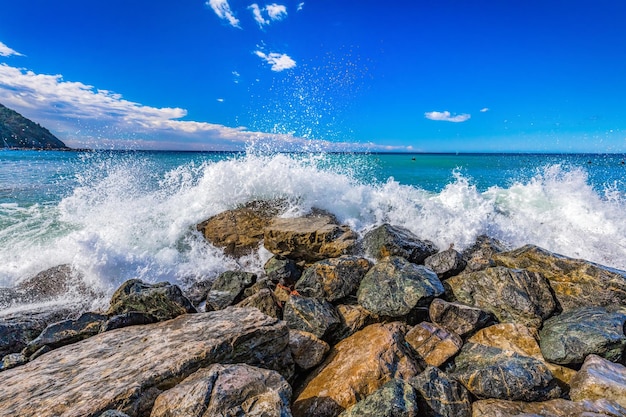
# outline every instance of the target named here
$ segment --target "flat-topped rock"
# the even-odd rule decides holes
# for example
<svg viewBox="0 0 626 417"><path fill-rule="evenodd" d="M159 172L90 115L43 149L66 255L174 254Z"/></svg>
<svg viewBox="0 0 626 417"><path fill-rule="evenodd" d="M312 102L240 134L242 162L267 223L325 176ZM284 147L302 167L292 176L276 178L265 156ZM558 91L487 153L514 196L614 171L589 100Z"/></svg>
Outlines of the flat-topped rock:
<svg viewBox="0 0 626 417"><path fill-rule="evenodd" d="M593 354L587 357L580 370L574 377L571 382L571 388L570 395L571 399L577 401L606 399L615 401L626 409L626 367L620 364L614 363Z"/></svg>
<svg viewBox="0 0 626 417"><path fill-rule="evenodd" d="M626 409L613 402L608 400L586 401L570 401L563 399L556 399L540 402L511 401L491 399L475 401L472 405L472 417L575 417L626 417Z"/></svg>
<svg viewBox="0 0 626 417"><path fill-rule="evenodd" d="M156 395L163 389L185 378L200 368L215 363L246 363L278 371L287 378L292 377L293 365L288 344L289 332L285 323L250 308L230 308L217 312L183 315L168 321L142 326L129 327L102 333L77 343L56 349L20 367L0 372L0 416L74 417L98 415L108 409L117 409L134 417L149 410Z"/></svg>

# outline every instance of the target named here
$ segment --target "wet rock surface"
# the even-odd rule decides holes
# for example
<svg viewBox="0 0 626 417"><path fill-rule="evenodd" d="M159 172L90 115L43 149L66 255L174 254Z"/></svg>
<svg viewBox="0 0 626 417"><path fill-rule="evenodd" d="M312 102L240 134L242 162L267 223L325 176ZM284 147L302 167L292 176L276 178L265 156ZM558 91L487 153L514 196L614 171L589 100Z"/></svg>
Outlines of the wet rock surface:
<svg viewBox="0 0 626 417"><path fill-rule="evenodd" d="M437 246L431 241L419 239L416 235L406 228L384 224L367 233L363 238L362 244L367 254L372 257L379 260L391 256L398 256L406 259L407 261L418 264L422 264L426 258L438 252Z"/></svg>
<svg viewBox="0 0 626 417"><path fill-rule="evenodd" d="M218 310L223 309L231 305L240 300L245 289L251 286L255 283L257 278L256 274L247 272L231 271L226 271L218 276L212 285L210 290L207 295L206 302L213 310Z"/></svg>

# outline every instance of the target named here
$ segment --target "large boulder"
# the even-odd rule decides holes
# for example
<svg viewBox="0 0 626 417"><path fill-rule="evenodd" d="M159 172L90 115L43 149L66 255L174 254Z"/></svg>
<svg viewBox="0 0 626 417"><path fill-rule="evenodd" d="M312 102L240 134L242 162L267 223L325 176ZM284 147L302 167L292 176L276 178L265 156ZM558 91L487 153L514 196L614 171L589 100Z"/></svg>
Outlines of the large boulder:
<svg viewBox="0 0 626 417"><path fill-rule="evenodd" d="M378 316L374 315L370 311L359 305L347 304L340 304L335 307L340 319L340 324L336 330L332 333L330 343L335 344L340 341L369 325L379 321Z"/></svg>
<svg viewBox="0 0 626 417"><path fill-rule="evenodd" d="M276 298L270 289L264 288L246 298L236 305L238 307L253 307L258 309L269 316L277 318L282 318L282 311Z"/></svg>
<svg viewBox="0 0 626 417"><path fill-rule="evenodd" d="M297 330L290 330L289 339L289 344L294 361L296 365L305 370L310 369L320 364L324 359L330 348L328 344L313 334L308 332Z"/></svg>
<svg viewBox="0 0 626 417"><path fill-rule="evenodd" d="M183 314L197 312L195 308L192 304L183 294L181 290L178 286L163 282L155 284L149 284L137 279L132 279L123 283L113 294L107 314L112 316L126 313L134 311L146 313L150 314L159 320L167 320Z"/></svg>
<svg viewBox="0 0 626 417"><path fill-rule="evenodd" d="M556 304L547 281L541 274L520 269L511 269L503 267L494 267L476 272L458 275L445 281L446 287L457 301L477 307L491 313L502 322L512 322L524 324L532 327L539 328L544 320L552 315L556 308Z"/></svg>
<svg viewBox="0 0 626 417"><path fill-rule="evenodd" d="M239 257L250 254L258 248L264 236L264 229L270 221L284 210L282 202L278 201L254 201L242 207L220 213L197 225L197 229L201 232L208 242L217 247L224 249L225 254L235 257Z"/></svg>
<svg viewBox="0 0 626 417"><path fill-rule="evenodd" d="M398 317L406 316L414 310L421 307L426 309L432 299L444 293L444 288L436 274L426 267L412 263L401 257L393 256L384 259L371 268L362 280L357 293L358 303L370 311L381 316Z"/></svg>
<svg viewBox="0 0 626 417"><path fill-rule="evenodd" d="M423 263L426 258L440 251L433 242L426 240L421 240L409 230L400 226L393 226L386 223L368 232L363 238L362 245L368 255L379 260L389 256L397 256L402 257L410 262L418 264Z"/></svg>
<svg viewBox="0 0 626 417"><path fill-rule="evenodd" d="M513 268L524 268L530 271L539 272L548 280L558 302L563 311L568 311L586 306L603 306L626 305L626 272L610 268L583 260L570 258L553 253L533 245L527 245L515 250L494 255L494 259L497 264Z"/></svg>
<svg viewBox="0 0 626 417"><path fill-rule="evenodd" d="M256 309L229 308L218 312L183 315L172 320L143 326L129 327L102 333L85 340L54 350L18 368L0 372L0 415L49 417L56 416L96 416L108 409L117 409L133 417L147 415L162 387L169 387L201 368L216 363L246 363L275 370L288 379L293 375L293 365L288 345L288 329L285 323L262 314Z"/></svg>
<svg viewBox="0 0 626 417"><path fill-rule="evenodd" d="M588 401L570 401L563 399L556 399L540 402L510 401L490 399L476 401L472 405L472 416L475 417L626 417L626 409L611 401L606 400Z"/></svg>
<svg viewBox="0 0 626 417"><path fill-rule="evenodd" d="M360 400L371 394L387 382L395 378L406 380L418 374L422 368L406 344L404 337L408 329L404 324L397 322L383 324L374 324L369 326L338 343L331 351L328 358L309 376L300 389L292 406L292 411L295 417L313 416L320 417L334 417Z"/></svg>
<svg viewBox="0 0 626 417"><path fill-rule="evenodd" d="M341 323L340 319L333 305L322 299L291 295L284 307L283 318L288 325L290 329L306 331L312 333L317 337L323 339L328 339Z"/></svg>
<svg viewBox="0 0 626 417"><path fill-rule="evenodd" d="M56 299L60 297L68 298L69 297L80 299L93 299L95 292L89 287L85 283L81 274L72 268L71 265L64 264L53 267L21 281L16 285L15 290L20 296L20 303L41 302Z"/></svg>
<svg viewBox="0 0 626 417"><path fill-rule="evenodd" d="M478 330L489 325L496 321L493 315L481 309L463 304L450 302L437 298L431 302L429 309L429 317L432 322L457 334L463 338L474 333Z"/></svg>
<svg viewBox="0 0 626 417"><path fill-rule="evenodd" d="M281 256L274 256L267 260L263 267L266 275L272 282L287 286L293 286L301 276L302 272L294 260Z"/></svg>
<svg viewBox="0 0 626 417"><path fill-rule="evenodd" d="M396 379L392 379L376 391L347 410L341 413L338 417L417 417L422 415L418 407L416 390L408 382Z"/></svg>
<svg viewBox="0 0 626 417"><path fill-rule="evenodd" d="M241 300L244 290L254 284L257 278L256 274L247 272L233 271L226 271L217 277L207 295L206 302L213 310L218 310L223 309Z"/></svg>
<svg viewBox="0 0 626 417"><path fill-rule="evenodd" d="M259 368L244 364L223 365L215 364L209 367L198 370L173 388L166 391L159 395L154 404L150 417L161 417L184 416L188 417L221 416L258 417L264 416L291 417L289 406L292 392L291 387L283 377L275 371Z"/></svg>
<svg viewBox="0 0 626 417"><path fill-rule="evenodd" d="M302 277L296 283L295 288L299 293L305 296L323 298L331 302L341 299L353 293L357 290L362 279L371 267L371 263L367 259L348 255L337 258L332 258L316 262L303 271Z"/></svg>
<svg viewBox="0 0 626 417"><path fill-rule="evenodd" d="M551 362L563 365L581 365L589 354L595 354L613 362L622 360L624 350L626 346L626 336L623 331L626 321L626 306L613 312L601 307L584 307L576 310L572 310L546 320L540 334L540 346L544 357Z"/></svg>
<svg viewBox="0 0 626 417"><path fill-rule="evenodd" d="M508 400L541 401L560 397L561 392L556 380L545 364L541 361L531 357L520 355L514 352L472 343L466 343L455 360L456 367L454 375L470 392L480 399L492 398Z"/></svg>
<svg viewBox="0 0 626 417"><path fill-rule="evenodd" d="M571 399L575 401L606 399L614 401L626 409L626 367L620 364L610 362L594 354L588 356L579 371L572 380L570 394Z"/></svg>
<svg viewBox="0 0 626 417"><path fill-rule="evenodd" d="M421 373L408 381L418 392L418 401L420 412L420 416L429 417L469 417L471 414L471 404L468 391L462 384L439 369L433 366L429 366Z"/></svg>
<svg viewBox="0 0 626 417"><path fill-rule="evenodd" d="M338 224L337 220L332 215L317 211L307 216L295 218L276 218L265 228L264 239L264 247L274 254L283 256L297 261L314 262L328 258L332 258L351 253L355 247L357 236L348 226Z"/></svg>

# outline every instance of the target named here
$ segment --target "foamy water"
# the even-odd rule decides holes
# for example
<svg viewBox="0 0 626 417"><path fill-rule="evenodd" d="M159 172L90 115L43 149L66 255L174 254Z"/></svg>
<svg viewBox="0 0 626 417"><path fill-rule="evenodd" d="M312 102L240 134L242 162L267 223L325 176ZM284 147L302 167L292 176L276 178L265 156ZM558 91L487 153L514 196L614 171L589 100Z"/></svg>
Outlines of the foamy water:
<svg viewBox="0 0 626 417"><path fill-rule="evenodd" d="M331 212L361 234L384 222L406 227L422 238L432 240L442 249L453 243L458 250L473 243L478 235L487 234L499 239L512 248L531 243L564 255L585 259L626 270L626 196L618 186L591 184L586 169L552 164L540 166L524 178L480 189L462 169L448 171L448 181L436 190L428 190L385 177L367 156L356 156L347 163L342 157L325 155L237 155L209 160L194 157L165 166L146 155L123 155L86 155L74 169L76 174L60 188L61 199L31 204L4 201L0 206L0 286L10 286L47 268L67 263L83 274L90 285L109 294L123 281L134 277L153 282L165 280L184 284L236 268L259 272L269 255L262 247L255 255L236 260L224 256L221 250L209 245L195 229L196 224L220 212L253 200L282 198L289 202L288 216L302 215L315 206Z"/></svg>

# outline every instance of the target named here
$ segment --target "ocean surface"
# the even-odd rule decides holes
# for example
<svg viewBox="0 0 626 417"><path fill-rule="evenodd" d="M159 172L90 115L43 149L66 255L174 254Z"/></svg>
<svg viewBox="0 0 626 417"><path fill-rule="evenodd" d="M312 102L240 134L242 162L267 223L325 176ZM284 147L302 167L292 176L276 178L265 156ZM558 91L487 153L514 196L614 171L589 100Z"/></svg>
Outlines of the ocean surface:
<svg viewBox="0 0 626 417"><path fill-rule="evenodd" d="M286 217L304 214L314 207L328 210L361 234L384 222L406 227L420 237L434 242L442 249L453 243L458 251L472 244L478 235L487 234L514 248L530 243L567 256L574 256L626 271L626 155L566 154L275 154L251 153L127 152L115 151L73 152L0 150L0 287L11 287L41 271L60 264L71 264L92 287L109 294L126 279L138 278L149 282L168 281L185 285L237 267L256 272L271 255L261 247L256 254L237 260L225 257L221 251L205 242L194 225L220 212L253 200L283 198L290 203Z"/></svg>

